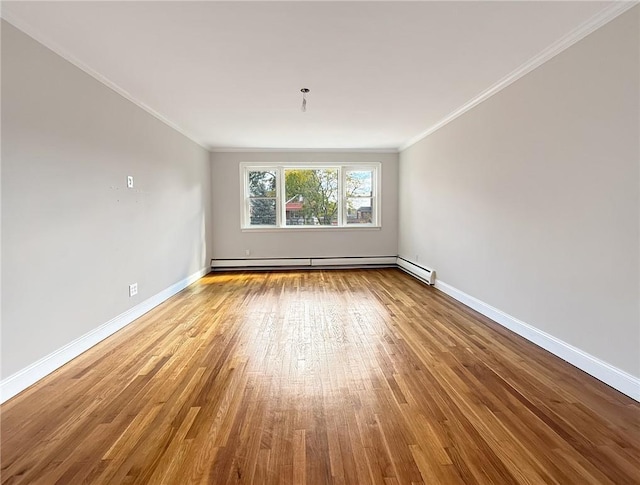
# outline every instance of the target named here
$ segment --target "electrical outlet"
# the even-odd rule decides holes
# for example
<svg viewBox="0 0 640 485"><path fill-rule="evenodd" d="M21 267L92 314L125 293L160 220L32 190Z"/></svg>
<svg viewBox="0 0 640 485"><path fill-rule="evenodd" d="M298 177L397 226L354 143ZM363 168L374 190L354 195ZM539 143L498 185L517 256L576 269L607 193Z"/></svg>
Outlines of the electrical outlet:
<svg viewBox="0 0 640 485"><path fill-rule="evenodd" d="M129 296L131 297L135 296L138 292L138 287L137 283L134 283L129 285Z"/></svg>
<svg viewBox="0 0 640 485"><path fill-rule="evenodd" d="M248 256L250 256L251 252L249 249L246 249L245 251L245 255Z"/></svg>
<svg viewBox="0 0 640 485"><path fill-rule="evenodd" d="M127 187L129 188L133 188L134 186L134 180L133 176L127 176Z"/></svg>

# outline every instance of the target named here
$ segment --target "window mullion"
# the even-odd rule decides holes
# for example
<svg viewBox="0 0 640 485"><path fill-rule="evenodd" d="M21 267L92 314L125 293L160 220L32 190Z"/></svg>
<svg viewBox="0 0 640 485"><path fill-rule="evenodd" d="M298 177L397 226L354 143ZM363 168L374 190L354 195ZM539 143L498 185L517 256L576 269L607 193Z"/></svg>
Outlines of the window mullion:
<svg viewBox="0 0 640 485"><path fill-rule="evenodd" d="M372 186L372 206L373 214L372 223L379 227L380 224L380 208L378 204L379 202L380 180L380 172L381 168L379 166L374 169L373 175Z"/></svg>
<svg viewBox="0 0 640 485"><path fill-rule="evenodd" d="M284 218L285 205L283 197L285 188L283 172L282 167L275 167L276 175L276 227L282 227Z"/></svg>
<svg viewBox="0 0 640 485"><path fill-rule="evenodd" d="M337 220L339 227L344 226L344 219L343 219L345 211L344 210L345 199L344 195L345 185L344 177L345 172L341 167L337 167L338 173L338 177L337 198L338 196L337 205L338 209Z"/></svg>

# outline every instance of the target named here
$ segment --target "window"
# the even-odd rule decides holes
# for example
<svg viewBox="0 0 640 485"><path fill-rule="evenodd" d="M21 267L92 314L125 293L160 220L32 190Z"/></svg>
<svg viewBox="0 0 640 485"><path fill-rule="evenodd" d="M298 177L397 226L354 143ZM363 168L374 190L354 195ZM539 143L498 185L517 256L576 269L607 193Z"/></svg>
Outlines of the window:
<svg viewBox="0 0 640 485"><path fill-rule="evenodd" d="M302 169L284 168L285 190L285 220L287 226L292 225L338 225L338 184L338 168Z"/></svg>
<svg viewBox="0 0 640 485"><path fill-rule="evenodd" d="M330 165L275 165L241 164L243 194L242 227L248 229L281 228L285 229L311 227L320 228L343 227L380 227L379 208L379 187L380 163L370 164Z"/></svg>
<svg viewBox="0 0 640 485"><path fill-rule="evenodd" d="M264 226L275 225L277 220L277 203L276 190L277 186L276 177L276 171L250 170L248 173L248 209L250 225Z"/></svg>
<svg viewBox="0 0 640 485"><path fill-rule="evenodd" d="M368 170L345 170L345 182L346 224L371 224L373 215L374 198L373 187L374 171L370 169Z"/></svg>

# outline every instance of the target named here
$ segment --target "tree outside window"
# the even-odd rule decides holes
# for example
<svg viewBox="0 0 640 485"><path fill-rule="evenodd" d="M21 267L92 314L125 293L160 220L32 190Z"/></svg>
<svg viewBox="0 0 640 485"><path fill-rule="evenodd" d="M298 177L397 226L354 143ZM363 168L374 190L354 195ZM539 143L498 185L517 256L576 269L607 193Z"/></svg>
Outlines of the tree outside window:
<svg viewBox="0 0 640 485"><path fill-rule="evenodd" d="M248 171L249 205L250 225L276 225L277 197L277 179L275 171Z"/></svg>
<svg viewBox="0 0 640 485"><path fill-rule="evenodd" d="M338 225L338 169L286 169L285 174L285 197L287 202L286 225Z"/></svg>

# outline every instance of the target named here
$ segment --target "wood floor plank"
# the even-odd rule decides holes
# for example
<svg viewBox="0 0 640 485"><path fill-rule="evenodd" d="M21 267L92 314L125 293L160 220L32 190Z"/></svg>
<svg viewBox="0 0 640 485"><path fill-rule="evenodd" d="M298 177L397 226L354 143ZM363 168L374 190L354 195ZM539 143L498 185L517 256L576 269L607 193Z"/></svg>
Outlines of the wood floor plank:
<svg viewBox="0 0 640 485"><path fill-rule="evenodd" d="M640 404L623 395L454 300L395 269L212 273L1 406L1 484L197 484L316 485L601 484L640 485Z"/></svg>

